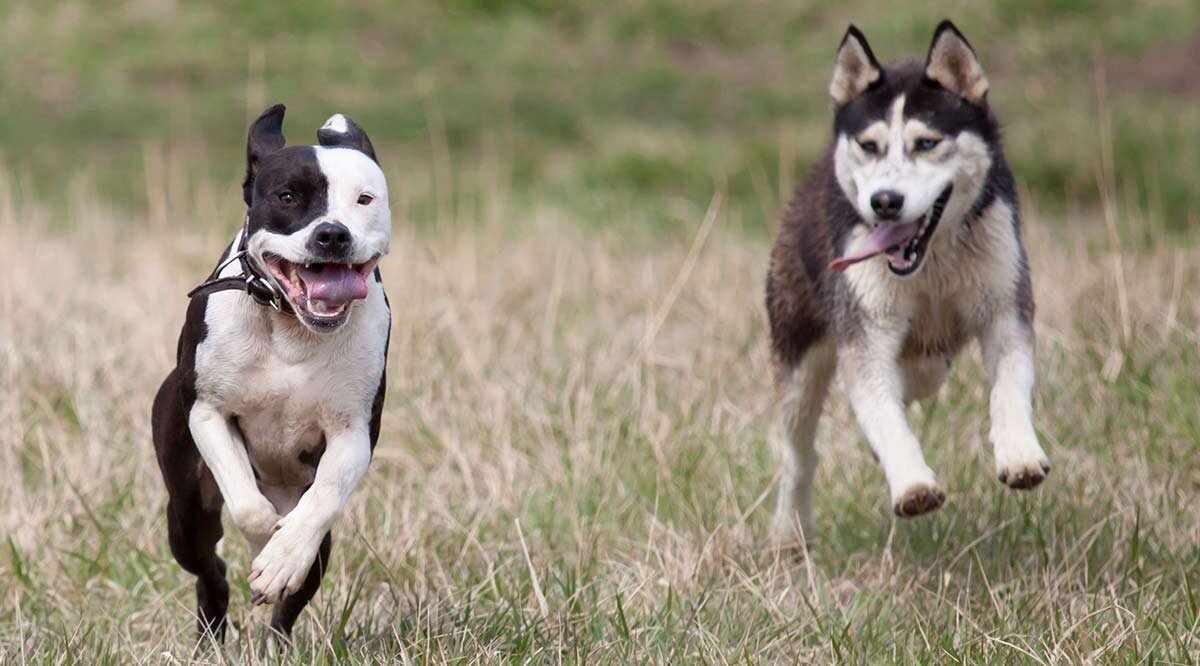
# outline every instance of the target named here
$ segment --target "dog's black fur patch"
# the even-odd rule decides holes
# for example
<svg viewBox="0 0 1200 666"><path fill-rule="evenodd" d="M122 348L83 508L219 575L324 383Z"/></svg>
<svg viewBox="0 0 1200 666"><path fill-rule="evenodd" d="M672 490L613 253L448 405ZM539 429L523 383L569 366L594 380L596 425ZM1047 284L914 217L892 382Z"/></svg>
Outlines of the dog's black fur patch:
<svg viewBox="0 0 1200 666"><path fill-rule="evenodd" d="M167 528L171 552L184 570L196 576L197 614L200 633L222 640L225 634L229 592L225 563L215 552L223 533L221 516L224 500L194 441L188 419L197 398L196 351L209 335L206 320L210 296L200 295L190 299L177 345L177 364L161 384L153 403L151 421L156 457L168 493ZM281 129L284 105L277 105L264 112L252 125L247 140L247 166L243 194L248 207L248 233L264 230L286 235L302 229L327 211L328 182L319 165L315 150L308 146L285 147ZM276 632L289 635L301 611L317 591L331 552L331 534L325 534L318 555L299 591L280 600L273 610L271 625ZM387 339L384 343L384 365L371 407L369 435L372 454L379 437L386 386ZM235 251L232 244L223 251L218 266ZM290 204L279 198L286 191L296 197ZM313 451L311 462L315 467L323 451ZM383 282L378 268L372 273L376 282ZM268 318L270 311L263 308L260 315ZM368 139L365 145L375 159Z"/></svg>

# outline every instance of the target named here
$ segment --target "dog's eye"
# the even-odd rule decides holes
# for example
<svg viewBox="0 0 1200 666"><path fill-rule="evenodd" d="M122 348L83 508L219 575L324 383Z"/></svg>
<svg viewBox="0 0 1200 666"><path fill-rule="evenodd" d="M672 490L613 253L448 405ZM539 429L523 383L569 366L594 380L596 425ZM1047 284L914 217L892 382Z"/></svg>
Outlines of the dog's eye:
<svg viewBox="0 0 1200 666"><path fill-rule="evenodd" d="M292 204L296 202L296 198L294 194L290 192L284 192L277 195L280 202L286 205Z"/></svg>
<svg viewBox="0 0 1200 666"><path fill-rule="evenodd" d="M873 155L877 154L879 150L878 145L875 141L859 141L859 146L865 153Z"/></svg>
<svg viewBox="0 0 1200 666"><path fill-rule="evenodd" d="M370 195L365 193L358 196L357 202L359 205L365 206L370 204L375 199Z"/></svg>
<svg viewBox="0 0 1200 666"><path fill-rule="evenodd" d="M926 152L932 150L941 142L941 138L918 138L914 144L914 151L919 152Z"/></svg>

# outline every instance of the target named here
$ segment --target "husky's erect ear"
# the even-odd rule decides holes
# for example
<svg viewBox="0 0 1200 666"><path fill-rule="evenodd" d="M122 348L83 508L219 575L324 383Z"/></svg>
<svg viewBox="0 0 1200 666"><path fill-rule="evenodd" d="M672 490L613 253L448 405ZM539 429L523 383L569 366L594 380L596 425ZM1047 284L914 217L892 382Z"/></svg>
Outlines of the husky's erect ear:
<svg viewBox="0 0 1200 666"><path fill-rule="evenodd" d="M989 88L989 83L973 49L958 29L948 20L943 20L936 29L927 58L925 70L925 75L946 89L974 104L983 105Z"/></svg>
<svg viewBox="0 0 1200 666"><path fill-rule="evenodd" d="M244 199L248 207L252 202L253 184L261 160L270 154L282 149L285 144L285 138L282 132L282 124L286 107L282 104L276 104L263 112L250 126L247 141L247 171L243 186Z"/></svg>
<svg viewBox="0 0 1200 666"><path fill-rule="evenodd" d="M830 94L838 106L845 105L882 78L883 71L870 48L863 34L854 25L850 25L838 49L833 77L830 86Z"/></svg>
<svg viewBox="0 0 1200 666"><path fill-rule="evenodd" d="M373 147L365 131L349 117L341 114L335 114L329 118L317 133L319 144L326 147L343 147L355 149L365 154L378 163Z"/></svg>

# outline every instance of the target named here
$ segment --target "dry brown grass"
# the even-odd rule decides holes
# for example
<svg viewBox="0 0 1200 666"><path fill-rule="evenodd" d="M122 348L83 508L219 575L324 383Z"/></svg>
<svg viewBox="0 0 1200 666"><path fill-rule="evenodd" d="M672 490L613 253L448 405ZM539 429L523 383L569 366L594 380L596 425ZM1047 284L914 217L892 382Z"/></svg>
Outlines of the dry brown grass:
<svg viewBox="0 0 1200 666"><path fill-rule="evenodd" d="M1029 495L1006 491L992 478L980 368L975 353L962 360L940 399L911 416L951 497L944 511L910 523L891 519L880 474L838 398L819 436L818 539L807 562L784 561L762 549L775 469L763 438L771 404L761 292L768 242L722 229L723 215L692 211L692 239L648 240L640 233L587 232L551 211L535 210L517 227L487 221L418 232L401 222L383 270L395 316L383 434L372 467L336 531L332 569L297 633L296 661L659 661L936 661L1063 663L1200 659L1197 604L1200 362L1197 248L1154 236L1147 250L1120 249L1122 235L1091 231L1054 234L1033 214L1028 233L1039 301L1040 373L1036 418L1055 467L1046 485ZM246 548L238 536L222 544L234 585L229 642L222 651L193 645L191 578L178 569L165 546L164 497L150 445L148 414L152 393L172 362L187 289L205 274L237 221L210 225L207 213L156 228L83 200L69 226L0 190L0 489L0 598L0 662L257 662L266 617L248 604Z"/></svg>

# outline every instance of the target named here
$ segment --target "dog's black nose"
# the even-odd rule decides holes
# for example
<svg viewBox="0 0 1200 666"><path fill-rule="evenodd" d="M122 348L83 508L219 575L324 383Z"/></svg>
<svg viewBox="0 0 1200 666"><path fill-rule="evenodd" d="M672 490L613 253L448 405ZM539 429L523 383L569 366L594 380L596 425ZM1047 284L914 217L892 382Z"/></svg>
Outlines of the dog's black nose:
<svg viewBox="0 0 1200 666"><path fill-rule="evenodd" d="M324 255L339 255L347 252L351 249L352 237L350 230L339 222L325 222L318 225L312 233L309 243L311 248Z"/></svg>
<svg viewBox="0 0 1200 666"><path fill-rule="evenodd" d="M898 218L904 202L904 197L901 193L891 190L882 190L873 194L870 199L871 207L880 219L894 219Z"/></svg>

